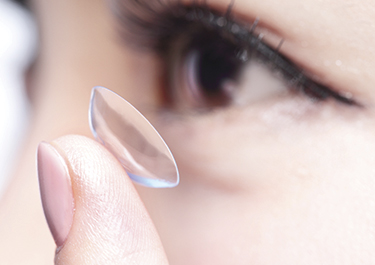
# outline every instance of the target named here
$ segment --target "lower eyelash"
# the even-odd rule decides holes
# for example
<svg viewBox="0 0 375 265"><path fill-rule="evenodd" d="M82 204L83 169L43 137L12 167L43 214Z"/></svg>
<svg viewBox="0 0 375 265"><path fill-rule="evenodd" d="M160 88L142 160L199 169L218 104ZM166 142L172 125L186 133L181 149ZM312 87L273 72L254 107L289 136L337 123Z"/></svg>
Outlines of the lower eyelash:
<svg viewBox="0 0 375 265"><path fill-rule="evenodd" d="M360 106L353 98L341 94L313 80L304 74L303 70L279 52L282 41L276 49L269 46L262 40L262 36L254 33L258 20L256 20L250 28L233 20L231 14L233 3L231 3L224 15L219 12L210 8L206 5L197 5L185 6L181 4L162 4L159 6L151 6L145 2L137 0L130 0L131 5L121 5L116 7L116 12L119 16L121 24L120 30L126 42L133 44L138 48L145 48L156 52L163 57L163 55L168 53L173 39L182 34L189 34L189 29L193 24L215 31L223 37L232 41L242 49L238 56L242 56L244 61L254 59L258 59L273 71L281 75L291 88L293 90L304 93L313 99L318 101L322 101L328 99L334 99L338 102L347 105ZM117 1L118 4L124 1Z"/></svg>

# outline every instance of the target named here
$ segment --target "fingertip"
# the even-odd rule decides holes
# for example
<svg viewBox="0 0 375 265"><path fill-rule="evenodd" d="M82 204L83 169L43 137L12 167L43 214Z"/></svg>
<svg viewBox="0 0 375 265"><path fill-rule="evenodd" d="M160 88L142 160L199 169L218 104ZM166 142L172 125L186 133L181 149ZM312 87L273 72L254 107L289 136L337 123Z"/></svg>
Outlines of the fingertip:
<svg viewBox="0 0 375 265"><path fill-rule="evenodd" d="M167 264L162 245L151 220L130 179L116 158L100 144L90 138L74 135L70 135L56 139L52 143L55 147L63 152L69 168L75 209L73 222L68 236L64 244L57 254L55 263L84 264L92 263L99 264L116 264L115 260L128 260L137 264L154 257L158 258L147 264ZM142 255L133 255L141 251Z"/></svg>

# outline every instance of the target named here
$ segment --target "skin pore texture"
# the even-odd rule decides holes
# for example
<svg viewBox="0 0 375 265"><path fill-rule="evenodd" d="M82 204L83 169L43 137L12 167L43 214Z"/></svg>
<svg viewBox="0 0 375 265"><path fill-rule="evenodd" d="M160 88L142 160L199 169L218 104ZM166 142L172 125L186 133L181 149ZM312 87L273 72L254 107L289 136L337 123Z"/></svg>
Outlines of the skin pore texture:
<svg viewBox="0 0 375 265"><path fill-rule="evenodd" d="M92 149L99 153L93 159L106 161L110 166L100 170L105 176L123 176L108 152L85 138L67 137L53 140L64 135L75 134L91 137L87 120L87 112L91 88L100 84L110 88L138 107L155 126L168 144L177 161L181 175L181 183L177 188L158 190L135 186L160 236L161 245L146 214L142 214L147 230L144 234L156 239L154 264L165 264L162 246L171 265L203 264L375 264L375 116L375 49L375 3L369 0L354 1L344 0L319 1L313 0L236 0L233 13L251 22L259 16L261 30L270 32L268 39L276 44L283 37L282 52L337 92L350 93L363 107L346 106L333 101L315 102L303 96L272 96L245 107L231 107L197 115L180 116L149 111L148 106L158 105L155 82L158 78L156 56L138 52L120 43L116 36L114 19L103 0L59 0L55 1L35 0L31 3L40 25L41 47L32 78L32 103L34 107L32 123L13 181L0 203L0 264L52 264L55 246L44 218L38 187L35 160L35 151L40 141L52 141L63 150L77 179L73 185L77 209L72 231L65 246L59 252L56 261L60 264L134 264L152 264L125 257L151 255L152 251L137 251L120 254L128 242L115 236L129 230L110 230L121 223L129 223L135 207L143 208L130 181L113 181L116 199L125 202L121 212L106 198L98 201L99 189L92 180L92 189L85 189L86 173L80 178L80 172L92 172L78 161ZM113 223L107 226L84 219L91 214L90 205L113 208ZM229 1L209 0L209 4L225 9ZM85 226L81 224L90 224L96 233L84 233Z"/></svg>

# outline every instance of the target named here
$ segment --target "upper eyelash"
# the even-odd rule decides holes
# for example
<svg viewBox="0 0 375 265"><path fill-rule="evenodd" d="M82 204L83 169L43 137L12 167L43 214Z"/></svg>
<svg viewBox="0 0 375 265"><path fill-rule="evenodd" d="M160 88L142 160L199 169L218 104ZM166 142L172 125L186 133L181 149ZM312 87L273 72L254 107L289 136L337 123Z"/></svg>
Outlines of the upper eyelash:
<svg viewBox="0 0 375 265"><path fill-rule="evenodd" d="M205 4L194 4L189 6L180 4L168 4L157 2L161 5L152 6L141 0L129 0L131 4L126 6L124 5L116 6L115 11L119 16L121 24L120 30L126 41L135 44L137 48L144 48L156 51L160 54L167 53L169 40L177 34L181 34L181 28L187 27L192 23L200 23L205 26L215 30L227 38L229 38L236 42L247 51L249 51L269 67L281 74L291 87L311 95L311 97L321 100L332 98L343 104L355 106L361 106L352 97L340 94L308 77L301 68L279 52L280 46L275 49L264 42L260 36L254 33L257 22L257 19L250 27L236 21L231 16L233 1L228 7L227 11L223 14L209 7ZM138 13L134 11L138 9Z"/></svg>

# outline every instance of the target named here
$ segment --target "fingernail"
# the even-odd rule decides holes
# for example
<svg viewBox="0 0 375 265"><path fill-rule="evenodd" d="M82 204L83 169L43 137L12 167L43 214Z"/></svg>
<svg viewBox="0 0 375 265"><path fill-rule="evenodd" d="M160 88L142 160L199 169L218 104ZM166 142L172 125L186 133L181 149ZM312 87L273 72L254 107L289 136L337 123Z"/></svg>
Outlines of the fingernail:
<svg viewBox="0 0 375 265"><path fill-rule="evenodd" d="M72 190L68 168L64 159L53 146L45 142L39 144L37 156L37 160L39 183L42 202L45 216L49 227L56 244L59 247L64 243L68 235L73 219L73 210L74 206Z"/></svg>

